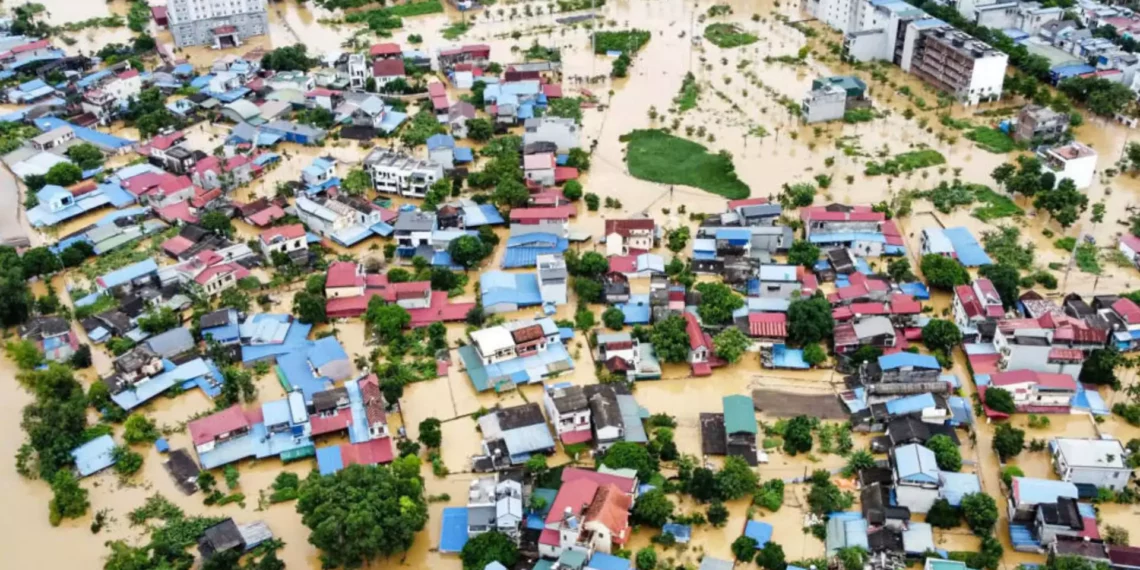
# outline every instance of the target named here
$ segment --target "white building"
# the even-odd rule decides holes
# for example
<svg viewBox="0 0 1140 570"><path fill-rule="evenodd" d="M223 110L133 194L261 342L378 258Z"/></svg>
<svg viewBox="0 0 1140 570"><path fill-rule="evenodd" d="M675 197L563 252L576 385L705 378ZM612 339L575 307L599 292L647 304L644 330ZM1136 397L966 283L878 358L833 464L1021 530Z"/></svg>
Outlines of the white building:
<svg viewBox="0 0 1140 570"><path fill-rule="evenodd" d="M429 160L419 159L406 154L387 149L375 148L365 157L364 164L371 176L375 189L380 192L418 198L424 197L432 184L443 177L443 166Z"/></svg>
<svg viewBox="0 0 1140 570"><path fill-rule="evenodd" d="M111 96L117 104L121 104L139 96L142 89L142 80L138 70L134 70L128 68L106 84L103 89L105 93Z"/></svg>
<svg viewBox="0 0 1140 570"><path fill-rule="evenodd" d="M923 445L910 444L897 447L891 452L894 465L894 481L898 506L906 507L913 513L927 513L935 501L939 498L940 482L939 471L933 451Z"/></svg>
<svg viewBox="0 0 1140 570"><path fill-rule="evenodd" d="M305 228L300 224L292 224L272 228L261 233L259 237L260 247L265 258L271 262L273 253L280 252L288 255L297 252L304 252L308 250Z"/></svg>
<svg viewBox="0 0 1140 570"><path fill-rule="evenodd" d="M858 14L862 0L805 0L802 8L817 19L822 21L831 27L843 33L855 31L858 24Z"/></svg>
<svg viewBox="0 0 1140 570"><path fill-rule="evenodd" d="M1057 438L1050 444L1055 472L1064 481L1079 484L1087 484L1119 491L1127 486L1131 478L1132 470L1126 463L1126 452L1120 441L1113 439L1075 438Z"/></svg>
<svg viewBox="0 0 1140 570"><path fill-rule="evenodd" d="M547 386L544 395L544 406L557 435L564 443L578 443L592 439L592 429L590 408L582 386L568 385Z"/></svg>
<svg viewBox="0 0 1140 570"><path fill-rule="evenodd" d="M63 144L75 138L74 130L67 126L62 126L48 131L36 136L30 140L32 147L40 151L46 151Z"/></svg>
<svg viewBox="0 0 1140 570"><path fill-rule="evenodd" d="M216 49L223 49L242 45L243 39L268 33L268 24L266 0L169 0L167 7L169 26L176 47L208 45Z"/></svg>
<svg viewBox="0 0 1140 570"><path fill-rule="evenodd" d="M1087 189L1091 184L1095 174L1097 158L1097 153L1091 148L1081 143L1074 141L1065 145L1039 150L1038 155L1042 162L1055 173L1057 183L1066 178L1071 179L1078 190Z"/></svg>
<svg viewBox="0 0 1140 570"><path fill-rule="evenodd" d="M552 143L557 146L557 153L562 154L568 153L572 149L580 147L579 137L580 130L574 119L558 117L539 117L525 120L523 138L524 146L542 142Z"/></svg>
<svg viewBox="0 0 1140 570"><path fill-rule="evenodd" d="M541 297L544 305L565 305L567 301L567 290L568 274L566 263L561 254L543 254L536 257L537 276Z"/></svg>
<svg viewBox="0 0 1140 570"><path fill-rule="evenodd" d="M900 67L938 89L952 94L961 102L967 105L974 105L980 102L1000 99L1008 58L1006 54L967 34L938 21L925 20L909 24Z"/></svg>
<svg viewBox="0 0 1140 570"><path fill-rule="evenodd" d="M495 475L475 479L470 483L467 507L468 515L468 536L473 537L486 532L495 531L506 535L517 541L523 516L522 487L519 481L507 479L497 480Z"/></svg>

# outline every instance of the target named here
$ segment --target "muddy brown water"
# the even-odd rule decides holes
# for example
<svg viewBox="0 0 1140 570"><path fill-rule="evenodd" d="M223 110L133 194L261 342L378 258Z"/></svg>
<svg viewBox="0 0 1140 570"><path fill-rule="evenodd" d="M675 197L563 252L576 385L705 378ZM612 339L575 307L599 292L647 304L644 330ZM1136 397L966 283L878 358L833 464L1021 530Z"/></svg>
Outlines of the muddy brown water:
<svg viewBox="0 0 1140 570"><path fill-rule="evenodd" d="M1011 157L985 152L960 136L954 144L938 138L937 110L920 111L908 122L901 111L914 105L864 73L878 107L892 112L888 117L862 125L800 126L779 102L779 96L799 101L814 77L852 71L826 54L825 42L837 39L827 31L811 41L772 16L802 17L791 3L731 1L735 14L726 18L763 38L754 45L728 51L690 41L705 28L698 20L712 2L620 0L601 8L607 28L639 27L651 30L654 38L636 57L629 79L588 84L565 81L567 94L591 91L605 107L584 111L583 140L598 142L591 172L583 178L587 191L620 199L623 208L581 213L574 226L599 236L605 219L647 213L667 227L694 223L676 210L683 205L690 212L721 212L724 199L700 190L639 181L627 175L619 136L633 129L655 127L704 128L703 145L734 154L737 174L760 196L775 195L782 184L811 180L817 173L834 176L817 201L880 202L903 188L932 188L960 167L963 180L993 185L988 173ZM199 496L181 496L162 469L161 456L147 449L145 471L125 486L111 473L85 479L94 511L107 508L115 522L98 536L88 532L89 517L51 529L45 516L50 493L45 483L20 479L11 468L0 470L0 492L11 511L25 515L0 521L0 536L12 565L97 567L105 553L104 540L138 540L141 530L127 526L125 514L158 491L191 513L234 516L239 522L263 518L287 544L281 555L290 568L318 568L317 554L290 503L257 512L256 495L283 469L305 474L314 466L311 460L283 465L277 460L241 463L242 489L249 498L247 506L204 507ZM407 387L402 414L392 414L393 429L403 424L414 438L419 422L428 417L445 418L443 459L453 474L437 479L424 467L428 494L451 494L451 505L461 504L469 480L469 456L479 451L479 436L469 415L481 408L541 401L541 386L528 386L506 394L476 393L457 365L446 376ZM681 452L700 455L699 412L718 411L725 394L749 394L753 386L829 391L839 379L830 371L790 372L762 370L754 354L741 363L718 371L711 378L692 379L685 366L665 365L663 381L637 384L636 397L648 410L677 416L676 439ZM425 51L463 42L489 43L498 63L516 62L531 41L562 48L565 77L607 75L612 61L590 53L588 30L558 26L550 14L513 18L497 15L506 5L465 16L476 26L458 41L443 40L442 29L464 17L454 12L407 19L391 40L405 43L409 34L421 34ZM197 47L177 53L202 68L221 55L303 41L313 53L339 49L358 27L321 23L334 14L296 2L269 3L270 33L228 53ZM276 183L295 179L316 155L335 155L342 176L368 152L354 142L331 142L324 148L281 145L282 164L235 195L243 201L273 194ZM1094 228L1085 216L1068 234L1091 233L1102 244L1111 244L1140 186L1130 175L1095 182L1087 192L1093 202L1106 201L1106 221ZM803 487L789 486L787 504L777 513L754 513L775 526L775 535L790 559L821 555L823 544L803 532ZM942 151L950 164L891 180L862 175L865 163L884 147L892 155L922 145ZM729 559L729 546L744 525L748 505L736 500L725 528L699 528L689 549L663 551L662 556L695 563L703 552ZM459 568L458 559L437 554L442 503L433 503L429 523L404 560L379 561L375 566ZM1111 168L1133 131L1089 117L1076 137L1099 151L1098 170ZM2 403L4 434L0 456L12 457L20 443L19 412L30 396L15 386L12 363L4 359L0 368L12 395ZM844 462L835 455L789 457L773 453L771 463L757 468L763 479L796 477L817 468L836 469ZM964 443L964 457L973 457L987 493L1001 494L997 460L991 451L992 425L978 425L977 444ZM159 398L144 411L161 424L175 425L212 405L202 394L192 392L173 399ZM127 12L127 2L45 1L53 24ZM1025 239L1037 244L1037 263L1067 262L1067 252L1056 251L1042 230L1062 231L1040 215L1018 221ZM1055 417L1046 430L1029 430L1029 438L1098 433L1086 417ZM592 358L580 338L570 342L577 368L560 379L578 384L595 383ZM72 51L93 51L108 41L129 41L129 30L78 31ZM686 72L692 71L703 89L698 107L681 114L671 108ZM372 349L360 322L334 324L350 356L366 355ZM1140 282L1135 269L1108 267L1095 290L1126 290ZM187 131L193 147L209 150L220 144L229 128L224 125L204 125ZM900 222L915 262L920 229L935 223L933 216L917 215ZM1045 455L1027 453L1013 461L1031 475L1054 478ZM1135 507L1101 506L1102 521L1129 527L1138 521ZM991 227L963 210L937 216L945 226L964 225L977 234ZM937 536L938 545L949 550L976 549L976 538L954 530ZM936 98L914 79L888 67L887 77L933 103ZM1113 419L1094 427L1125 440L1140 436L1140 430ZM801 66L764 62L765 57L793 56L806 44L817 51ZM74 219L51 233L63 236L102 217L104 211ZM857 143L869 157L848 157L834 143L843 136ZM280 398L280 387L269 377L257 379L262 399ZM1091 293L1094 280L1074 271L1067 289ZM1006 567L1041 557L1012 553L1005 532L998 533L1007 547ZM338 250L338 254L375 255L373 243ZM651 529L641 529L630 543L635 548L649 544ZM94 370L110 370L110 356L96 350ZM949 305L949 295L936 293L931 302L937 314ZM975 109L953 108L954 117L975 119ZM966 380L966 365L959 354L953 372ZM272 310L288 310L292 296L285 293ZM189 447L188 435L171 436L173 447ZM257 229L237 223L242 238L255 237ZM448 325L450 339L462 337L464 325ZM678 507L687 513L700 507L680 498ZM572 318L573 305L560 308L556 318ZM160 43L170 44L169 31L153 33ZM506 318L533 318L534 312L521 311ZM117 126L115 133L137 137L133 130ZM918 202L915 213L932 210L928 204ZM915 124L926 117L931 133ZM472 299L476 273L464 299ZM561 452L551 462L569 461ZM70 278L59 277L57 291Z"/></svg>

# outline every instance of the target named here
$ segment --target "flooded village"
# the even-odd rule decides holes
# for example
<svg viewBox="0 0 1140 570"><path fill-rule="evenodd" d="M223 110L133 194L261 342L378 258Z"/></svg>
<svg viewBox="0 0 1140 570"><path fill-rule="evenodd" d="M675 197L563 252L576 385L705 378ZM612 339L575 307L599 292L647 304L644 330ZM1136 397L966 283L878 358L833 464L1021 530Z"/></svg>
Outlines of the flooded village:
<svg viewBox="0 0 1140 570"><path fill-rule="evenodd" d="M0 520L6 566L136 568L732 569L980 569L1140 567L1140 544L1128 536L1140 519L1132 462L1140 464L1140 200L1136 12L1095 0L985 3L885 0L576 0L540 1L44 0L6 6L0 25L0 322L5 329L2 502L18 515Z"/></svg>

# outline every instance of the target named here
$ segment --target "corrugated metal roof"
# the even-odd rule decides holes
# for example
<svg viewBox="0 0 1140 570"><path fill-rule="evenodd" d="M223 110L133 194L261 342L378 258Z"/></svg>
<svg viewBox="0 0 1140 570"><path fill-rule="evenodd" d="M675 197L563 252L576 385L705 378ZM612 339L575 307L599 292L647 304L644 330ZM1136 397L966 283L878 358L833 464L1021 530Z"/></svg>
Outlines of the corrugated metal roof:
<svg viewBox="0 0 1140 570"><path fill-rule="evenodd" d="M738 433L757 434L757 424L751 398L741 395L729 395L722 398L724 412L725 430L727 434Z"/></svg>

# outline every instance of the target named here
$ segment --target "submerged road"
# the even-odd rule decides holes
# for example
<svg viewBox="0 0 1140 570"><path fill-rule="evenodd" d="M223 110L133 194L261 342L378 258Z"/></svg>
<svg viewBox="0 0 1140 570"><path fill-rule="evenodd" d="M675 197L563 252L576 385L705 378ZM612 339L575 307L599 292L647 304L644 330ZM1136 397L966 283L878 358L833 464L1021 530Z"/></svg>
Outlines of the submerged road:
<svg viewBox="0 0 1140 570"><path fill-rule="evenodd" d="M30 245L29 233L26 228L20 190L14 174L5 166L0 166L0 244L25 248Z"/></svg>

